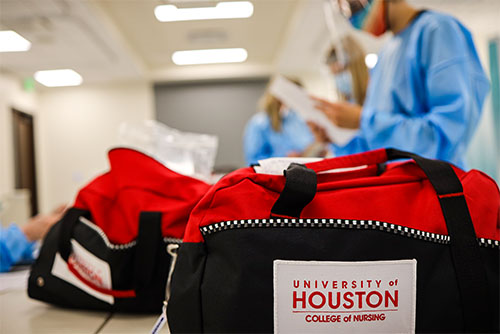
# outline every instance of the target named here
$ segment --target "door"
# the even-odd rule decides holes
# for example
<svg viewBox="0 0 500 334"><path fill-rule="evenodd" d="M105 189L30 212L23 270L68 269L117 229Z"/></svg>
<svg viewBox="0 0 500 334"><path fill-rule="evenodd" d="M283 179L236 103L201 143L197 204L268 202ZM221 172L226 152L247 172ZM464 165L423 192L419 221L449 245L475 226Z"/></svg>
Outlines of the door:
<svg viewBox="0 0 500 334"><path fill-rule="evenodd" d="M36 215L38 212L37 185L36 178L35 153L33 116L17 110L12 109L13 123L13 131L15 174L15 189L28 189L30 192L31 216Z"/></svg>

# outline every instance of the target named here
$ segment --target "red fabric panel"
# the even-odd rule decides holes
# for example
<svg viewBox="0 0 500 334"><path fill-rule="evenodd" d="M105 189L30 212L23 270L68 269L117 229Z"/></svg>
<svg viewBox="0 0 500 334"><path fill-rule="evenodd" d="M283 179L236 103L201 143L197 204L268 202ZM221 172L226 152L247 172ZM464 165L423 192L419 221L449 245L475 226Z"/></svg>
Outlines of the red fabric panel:
<svg viewBox="0 0 500 334"><path fill-rule="evenodd" d="M185 227L192 209L203 195L207 192L210 186L199 180L173 172L154 159L135 150L120 148L111 150L109 154L111 170L92 181L80 191L74 204L78 208L90 210L93 222L105 232L111 242L119 244L128 243L136 238L138 231L139 215L141 211L158 211L163 213L162 220L162 235L174 238L183 238Z"/></svg>
<svg viewBox="0 0 500 334"><path fill-rule="evenodd" d="M387 161L387 155L385 149L379 149L362 153L343 156L336 158L325 159L320 161L306 164L307 167L317 172L324 171L336 168L343 168L382 163Z"/></svg>
<svg viewBox="0 0 500 334"><path fill-rule="evenodd" d="M447 235L447 230L437 195L422 170L412 160L402 163L391 163L382 175L376 176L372 167L359 171L318 175L318 184L316 197L304 208L301 218L331 218L365 220L377 220L430 232ZM251 167L237 171L225 177L208 192L192 212L185 234L184 242L204 242L198 227L222 221L246 219L270 219L270 211L284 186L285 180L283 176L256 174ZM483 174L474 170L467 173L454 167L455 172L462 182L465 196L478 237L499 240L500 200L499 190L495 182ZM342 157L337 159L342 160L335 166L342 167L366 164L361 155L357 155L352 158ZM375 163L384 158L379 150L367 153L370 163ZM317 169L324 170L320 165L316 165Z"/></svg>

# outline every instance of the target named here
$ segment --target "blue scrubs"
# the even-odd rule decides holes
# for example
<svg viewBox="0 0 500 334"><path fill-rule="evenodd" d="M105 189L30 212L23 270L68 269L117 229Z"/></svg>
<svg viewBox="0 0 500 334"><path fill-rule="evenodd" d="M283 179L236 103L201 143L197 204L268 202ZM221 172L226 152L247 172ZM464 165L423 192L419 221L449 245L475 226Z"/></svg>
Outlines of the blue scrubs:
<svg viewBox="0 0 500 334"><path fill-rule="evenodd" d="M345 155L385 147L392 147L416 153L426 157L448 161L460 167L465 168L464 160L465 152L479 121L484 100L489 90L489 83L476 52L471 34L461 23L451 16L431 11L425 11L412 21L409 26L395 36L388 42L380 53L378 62L372 71L366 99L361 116L360 132L345 146L332 145L332 150L337 155Z"/></svg>
<svg viewBox="0 0 500 334"><path fill-rule="evenodd" d="M258 112L250 119L246 126L243 139L244 153L247 164L255 164L259 160L274 157L286 157L289 153L294 152L300 153L315 141L313 136L304 120L299 117L295 112L289 111L283 118L281 131L277 132L272 128L270 119L265 112Z"/></svg>
<svg viewBox="0 0 500 334"><path fill-rule="evenodd" d="M33 252L34 242L29 242L23 232L14 223L7 228L0 227L0 272L5 272L10 270L11 266L21 261L29 261L33 260Z"/></svg>

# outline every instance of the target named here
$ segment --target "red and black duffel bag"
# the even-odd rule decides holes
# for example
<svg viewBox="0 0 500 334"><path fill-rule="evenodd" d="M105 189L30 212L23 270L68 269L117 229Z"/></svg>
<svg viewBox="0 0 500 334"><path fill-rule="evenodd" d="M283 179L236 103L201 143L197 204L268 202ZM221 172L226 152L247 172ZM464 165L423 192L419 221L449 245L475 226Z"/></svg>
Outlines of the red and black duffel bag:
<svg viewBox="0 0 500 334"><path fill-rule="evenodd" d="M32 268L28 285L28 294L32 298L66 307L129 312L160 312L165 296L165 289L172 256L166 252L169 245L177 245L181 242L189 215L193 207L208 190L210 185L196 179L173 172L154 159L135 150L119 148L109 151L110 171L96 178L80 191L73 206L58 223L53 226L45 238L38 258Z"/></svg>
<svg viewBox="0 0 500 334"><path fill-rule="evenodd" d="M172 293L166 309L171 332L276 332L280 333L345 332L499 332L499 191L496 182L477 170L465 172L442 161L425 159L409 153L388 149L302 164L291 164L282 176L256 173L253 168L241 169L223 178L206 194L191 214L172 279ZM413 159L408 161L385 164L388 160Z"/></svg>

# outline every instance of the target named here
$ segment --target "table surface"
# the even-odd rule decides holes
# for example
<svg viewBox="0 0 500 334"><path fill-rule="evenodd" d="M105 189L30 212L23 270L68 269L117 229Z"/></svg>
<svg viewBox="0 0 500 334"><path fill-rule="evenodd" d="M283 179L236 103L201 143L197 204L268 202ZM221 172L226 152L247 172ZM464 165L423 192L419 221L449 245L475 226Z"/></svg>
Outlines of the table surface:
<svg viewBox="0 0 500 334"><path fill-rule="evenodd" d="M9 288L0 287L0 334L32 334L30 333L43 334L73 333L77 334L144 333L150 333L159 315L131 315L64 309L28 298L25 284L20 284ZM10 274L0 274L0 286L6 277ZM159 333L168 333L168 329L164 328Z"/></svg>

